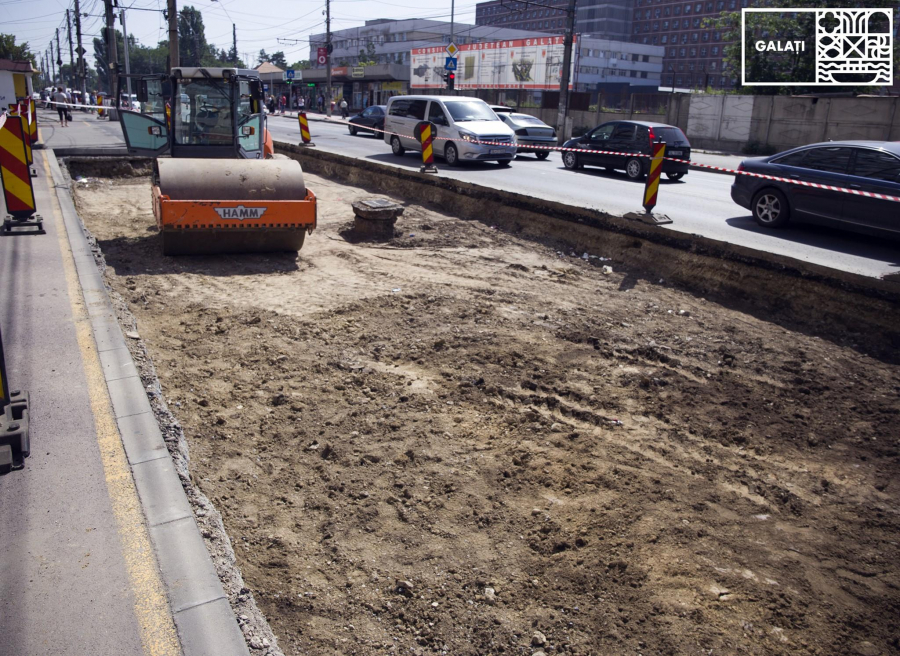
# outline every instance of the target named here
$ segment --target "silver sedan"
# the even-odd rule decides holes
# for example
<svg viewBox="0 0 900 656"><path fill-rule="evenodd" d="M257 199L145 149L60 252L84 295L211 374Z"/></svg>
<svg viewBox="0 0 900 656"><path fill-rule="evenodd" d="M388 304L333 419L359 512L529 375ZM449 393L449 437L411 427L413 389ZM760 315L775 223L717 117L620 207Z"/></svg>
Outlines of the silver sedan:
<svg viewBox="0 0 900 656"><path fill-rule="evenodd" d="M508 125L515 132L518 146L517 153L533 152L538 159L546 159L551 152L547 147L557 146L557 135L555 129L530 114L514 113L498 113L498 117Z"/></svg>

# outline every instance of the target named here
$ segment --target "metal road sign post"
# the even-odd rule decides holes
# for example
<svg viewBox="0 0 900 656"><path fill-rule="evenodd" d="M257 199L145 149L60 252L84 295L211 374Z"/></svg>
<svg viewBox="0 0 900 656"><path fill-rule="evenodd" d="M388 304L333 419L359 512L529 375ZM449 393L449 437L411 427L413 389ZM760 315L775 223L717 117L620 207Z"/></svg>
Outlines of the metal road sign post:
<svg viewBox="0 0 900 656"><path fill-rule="evenodd" d="M653 148L653 154L650 163L650 168L647 175L644 194L643 207L648 214L652 212L657 203L658 190L665 151L665 142L658 141L652 144Z"/></svg>
<svg viewBox="0 0 900 656"><path fill-rule="evenodd" d="M298 120L300 128L302 142L298 145L307 146L315 146L315 144L311 142L311 138L307 116L305 112L298 112Z"/></svg>
<svg viewBox="0 0 900 656"><path fill-rule="evenodd" d="M420 142L422 146L422 154L423 164L419 171L423 173L438 173L438 169L434 164L434 159L432 143L436 132L435 126L431 123L427 121L422 121L417 124L414 131L415 136Z"/></svg>
<svg viewBox="0 0 900 656"><path fill-rule="evenodd" d="M2 230L7 233L11 233L13 227L26 227L35 228L26 234L44 234L41 217L36 214L36 204L29 166L30 139L25 118L9 114L0 125L0 181L3 187L8 215L3 221Z"/></svg>
<svg viewBox="0 0 900 656"><path fill-rule="evenodd" d="M28 394L23 392L10 390L6 369L2 336L0 331L0 475L8 473L13 468L17 469L24 466L24 459L30 455L30 443L28 433Z"/></svg>

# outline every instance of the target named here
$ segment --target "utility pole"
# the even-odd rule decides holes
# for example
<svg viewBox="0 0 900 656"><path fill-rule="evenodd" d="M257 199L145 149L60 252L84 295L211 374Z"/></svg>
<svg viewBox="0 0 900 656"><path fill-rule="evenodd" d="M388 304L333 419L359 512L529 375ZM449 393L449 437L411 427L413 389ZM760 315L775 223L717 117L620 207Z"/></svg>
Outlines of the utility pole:
<svg viewBox="0 0 900 656"><path fill-rule="evenodd" d="M168 21L169 41L169 52L170 68L174 68L180 66L178 41L177 16L177 11L176 0L167 0Z"/></svg>
<svg viewBox="0 0 900 656"><path fill-rule="evenodd" d="M332 98L332 64L331 57L333 48L331 41L330 16L330 0L326 0L326 50L327 54L326 61L326 66L327 88L325 100L326 104L326 111L327 117L331 118L332 112L331 104Z"/></svg>
<svg viewBox="0 0 900 656"><path fill-rule="evenodd" d="M236 61L239 57L237 47L236 29L236 25L233 22L233 51Z"/></svg>
<svg viewBox="0 0 900 656"><path fill-rule="evenodd" d="M560 77L560 94L557 123L558 144L562 145L566 138L565 132L568 109L569 84L575 23L576 7L576 0L569 0L567 12L567 23L564 38L564 52L563 67Z"/></svg>
<svg viewBox="0 0 900 656"><path fill-rule="evenodd" d="M123 8L120 12L120 18L123 29L124 54L125 64L125 71L126 75L130 74L129 48L127 31L125 17L125 11ZM131 109L131 95L132 91L130 78L126 78L127 91L129 104L128 108Z"/></svg>
<svg viewBox="0 0 900 656"><path fill-rule="evenodd" d="M118 57L116 33L114 25L115 15L113 11L112 0L104 0L105 7L107 56L108 74L108 78L110 86L110 95L115 98L114 107L119 107L119 99L115 97L118 93Z"/></svg>
<svg viewBox="0 0 900 656"><path fill-rule="evenodd" d="M56 74L54 53L53 46L53 42L51 38L50 45L50 57L52 80L52 85L56 87Z"/></svg>
<svg viewBox="0 0 900 656"><path fill-rule="evenodd" d="M66 10L67 24L67 35L70 54L70 85L74 90L76 87L74 57L74 55L71 24L70 11L69 9Z"/></svg>
<svg viewBox="0 0 900 656"><path fill-rule="evenodd" d="M76 36L78 46L77 51L79 55L77 68L78 72L78 78L80 82L79 86L82 94L82 98L86 99L86 76L84 56L84 50L82 46L81 18L80 11L80 0L74 0L75 14Z"/></svg>
<svg viewBox="0 0 900 656"><path fill-rule="evenodd" d="M59 31L59 27L56 30L56 64L58 68L60 81L61 85L65 82L62 75L62 64L60 42Z"/></svg>
<svg viewBox="0 0 900 656"><path fill-rule="evenodd" d="M451 0L451 13L450 32L450 36L449 41L451 44L454 42L455 20L454 22L455 12L455 0ZM448 76L450 72L445 70L445 76ZM456 95L455 85L454 84L453 95ZM448 85L445 83L445 87Z"/></svg>

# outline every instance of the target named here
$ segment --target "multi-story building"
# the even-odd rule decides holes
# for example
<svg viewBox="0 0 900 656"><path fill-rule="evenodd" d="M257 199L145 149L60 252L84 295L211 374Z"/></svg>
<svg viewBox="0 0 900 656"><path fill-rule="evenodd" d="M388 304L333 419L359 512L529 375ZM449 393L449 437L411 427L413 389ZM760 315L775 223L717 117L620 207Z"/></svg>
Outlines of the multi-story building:
<svg viewBox="0 0 900 656"><path fill-rule="evenodd" d="M506 0L490 0L492 1L478 3L476 7L476 26L495 26L545 32L556 34L564 34L566 25L566 9L568 5L568 0L545 0L541 3L547 7L536 7L524 3Z"/></svg>
<svg viewBox="0 0 900 656"><path fill-rule="evenodd" d="M561 34L565 33L568 0L544 0L538 3L531 2L527 3L507 0L492 0L478 4L476 8L476 25L506 27ZM580 0L577 5L575 29L576 33L585 34L589 33L597 38L625 41L630 39L631 10L634 0Z"/></svg>
<svg viewBox="0 0 900 656"><path fill-rule="evenodd" d="M726 40L727 33L712 23L724 12L738 11L748 5L748 0L632 0L634 5L632 17L632 40L640 44L657 45L665 48L661 88L732 88L740 83L740 71L723 69L724 49L732 43Z"/></svg>
<svg viewBox="0 0 900 656"><path fill-rule="evenodd" d="M458 45L533 37L535 33L515 29L488 27L423 19L394 20L381 19L368 21L362 26L332 32L332 98L346 97L354 109L369 104L384 104L389 96L409 92L410 70L410 57L412 49L448 45L452 40ZM315 97L325 89L325 65L317 65L317 48L325 46L326 35L322 33L310 36L310 59L314 68L302 71L305 92ZM374 65L359 66L374 61Z"/></svg>
<svg viewBox="0 0 900 656"><path fill-rule="evenodd" d="M457 45L509 39L520 39L534 36L534 32L516 29L489 27L423 19L395 20L379 19L366 21L364 26L332 32L332 64L336 66L356 66L362 61L373 59L376 64L409 64L411 49L450 44L452 27L453 39ZM318 68L325 68L317 65L316 49L325 45L326 34L322 33L310 36L310 61Z"/></svg>
<svg viewBox="0 0 900 656"><path fill-rule="evenodd" d="M660 84L664 50L660 47L606 39L598 39L592 34L578 34L577 41L573 90L577 92L591 92L614 88L618 86L633 90L655 90Z"/></svg>

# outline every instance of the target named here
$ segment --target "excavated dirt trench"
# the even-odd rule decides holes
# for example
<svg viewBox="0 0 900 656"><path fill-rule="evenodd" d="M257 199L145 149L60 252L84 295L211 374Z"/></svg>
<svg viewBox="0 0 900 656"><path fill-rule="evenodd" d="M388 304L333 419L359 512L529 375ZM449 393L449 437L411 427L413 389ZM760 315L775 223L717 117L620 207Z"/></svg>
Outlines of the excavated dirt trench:
<svg viewBox="0 0 900 656"><path fill-rule="evenodd" d="M313 175L305 176L320 200L319 226L299 255L163 258L152 220L147 179L90 180L73 186L79 212L104 253L108 284L126 300L157 369L163 393L188 437L194 481L221 511L245 579L288 654L718 654L900 654L900 563L898 541L900 368L862 353L853 334L816 337L681 291L649 271L633 271L553 242L528 241L483 224L408 203L393 241L371 245L344 239L353 218L349 203L372 194Z"/></svg>

